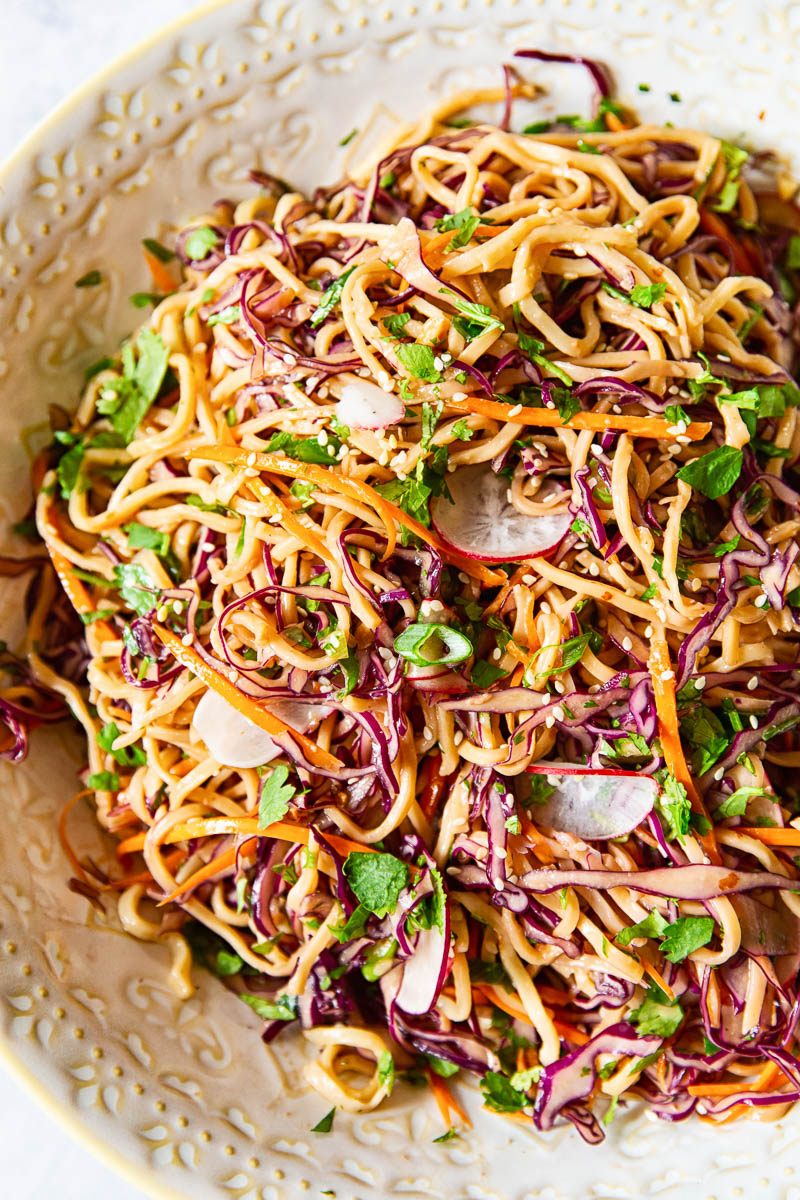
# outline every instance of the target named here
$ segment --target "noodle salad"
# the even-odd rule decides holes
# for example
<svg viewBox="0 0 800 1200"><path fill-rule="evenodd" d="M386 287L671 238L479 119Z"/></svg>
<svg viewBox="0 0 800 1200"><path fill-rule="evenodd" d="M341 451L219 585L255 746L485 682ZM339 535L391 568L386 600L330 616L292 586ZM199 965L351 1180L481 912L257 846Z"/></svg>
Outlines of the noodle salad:
<svg viewBox="0 0 800 1200"><path fill-rule="evenodd" d="M60 823L76 889L136 936L170 946L174 987L191 995L191 962L210 968L264 1021L264 1042L298 1027L311 1046L304 1076L333 1106L316 1131L330 1130L334 1112L375 1109L400 1077L432 1088L451 1139L470 1122L452 1086L460 1072L477 1075L486 1108L544 1130L569 1120L587 1141L599 1142L621 1098L674 1122L695 1113L718 1124L751 1111L778 1117L800 1096L800 805L798 388L800 216L773 160L696 130L642 124L613 97L608 72L592 61L520 50L502 86L453 95L353 175L309 198L256 170L247 200L221 201L178 234L173 249L145 240L155 291L132 299L152 314L115 355L92 366L76 412L52 411L53 442L34 462L35 528L47 551L3 563L4 572L33 571L27 644L2 654L6 757L23 759L31 727L72 714L86 733L87 763L77 797L114 841L120 866L109 874L69 845L69 807ZM534 97L530 59L584 66L596 84L595 113L512 130L515 99ZM469 115L474 105L495 105L493 123Z"/></svg>

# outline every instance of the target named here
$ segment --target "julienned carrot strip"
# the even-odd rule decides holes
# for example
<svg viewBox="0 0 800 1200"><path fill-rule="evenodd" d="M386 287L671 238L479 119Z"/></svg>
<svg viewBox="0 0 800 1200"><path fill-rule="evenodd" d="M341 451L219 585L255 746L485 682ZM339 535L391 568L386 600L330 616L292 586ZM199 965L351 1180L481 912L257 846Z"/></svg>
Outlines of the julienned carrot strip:
<svg viewBox="0 0 800 1200"><path fill-rule="evenodd" d="M443 1119L447 1125L451 1126L451 1110L455 1113L466 1126L471 1127L471 1121L461 1105L452 1094L444 1079L435 1073L430 1066L425 1066L426 1074Z"/></svg>
<svg viewBox="0 0 800 1200"><path fill-rule="evenodd" d="M85 883L89 882L88 877L69 841L66 830L66 823L68 815L77 802L84 797L94 794L92 789L83 789L75 793L72 797L62 808L58 818L57 831L61 846L79 878Z"/></svg>
<svg viewBox="0 0 800 1200"><path fill-rule="evenodd" d="M252 479L250 483L250 489L253 495L268 508L270 516L278 517L283 528L291 533L307 546L324 562L334 562L334 557L328 545L290 509L259 479ZM377 629L381 619L378 613L368 607L364 615L364 622L372 629ZM353 569L357 571L357 565L353 563Z"/></svg>
<svg viewBox="0 0 800 1200"><path fill-rule="evenodd" d="M458 231L454 229L450 229L427 239L422 247L422 256L425 263L430 269L437 270L443 264L447 256L447 247ZM482 239L487 239L505 231L511 226L503 225L496 226L490 225L478 225L473 236Z"/></svg>
<svg viewBox="0 0 800 1200"><path fill-rule="evenodd" d="M218 817L194 817L173 825L161 844L167 845L199 837L229 834L268 837L308 845L310 836L314 832L307 827L288 822L275 822L262 828L255 817ZM335 851L345 855L351 852L377 853L376 847L360 843L344 837L325 832L325 837ZM142 833L129 838L119 844L117 853L130 853L143 848L146 834Z"/></svg>
<svg viewBox="0 0 800 1200"><path fill-rule="evenodd" d="M159 906L165 905L210 879L222 871L234 866L238 852L247 853L253 846L255 839L250 839L239 847L235 847L225 851L194 872L179 884L174 891L164 897L159 902Z"/></svg>
<svg viewBox="0 0 800 1200"><path fill-rule="evenodd" d="M397 506L381 497L375 489L362 481L340 476L325 468L269 453L255 453L223 446L205 446L189 451L187 458L253 468L297 478L302 478L365 503L376 511L386 526L387 548L382 557L386 559L393 551L396 540L395 522L409 530L448 557L449 561L471 576L490 586L498 586L507 582L506 576L458 553L444 543L433 530L428 529Z"/></svg>
<svg viewBox="0 0 800 1200"><path fill-rule="evenodd" d="M675 690L675 681L666 640L663 635L657 634L653 637L648 665L652 680L654 697L659 727L659 736L666 765L676 780L684 786L694 811L703 817L710 824L707 811L688 768L680 739ZM698 837L712 864L720 865L721 860L712 826L708 833Z"/></svg>
<svg viewBox="0 0 800 1200"><path fill-rule="evenodd" d="M800 829L789 826L784 828L758 827L745 827L738 827L736 832L754 837L766 845L783 846L800 846Z"/></svg>
<svg viewBox="0 0 800 1200"><path fill-rule="evenodd" d="M144 257L154 283L162 291L167 294L174 292L178 286L175 281L158 258L145 248L144 251Z"/></svg>
<svg viewBox="0 0 800 1200"><path fill-rule="evenodd" d="M553 1020L553 1026L560 1037L576 1045L586 1045L590 1040L590 1036L571 1025L558 1020Z"/></svg>
<svg viewBox="0 0 800 1200"><path fill-rule="evenodd" d="M711 210L701 206L699 212L700 226L706 232L717 238L727 246L730 250L738 273L742 275L753 275L757 273L748 253L742 245L734 237L723 219Z"/></svg>
<svg viewBox="0 0 800 1200"><path fill-rule="evenodd" d="M259 479L251 479L249 483L250 489L256 498L267 508L269 515L278 517L283 528L292 533L308 546L323 561L330 560L332 556L329 548L317 535L314 530L309 528Z"/></svg>
<svg viewBox="0 0 800 1200"><path fill-rule="evenodd" d="M512 405L470 394L466 400L456 400L451 397L445 399L446 407L463 413L473 413L516 424L602 431L613 429L624 431L633 436L667 439L674 439L680 436L696 441L702 440L710 431L711 425L707 422L692 422L682 435L670 421L650 416L629 416L610 413L578 412L567 421L560 414L557 409Z"/></svg>
<svg viewBox="0 0 800 1200"><path fill-rule="evenodd" d="M631 128L631 126L624 122L614 113L609 111L605 113L605 118L606 124L609 130L615 132L623 131Z"/></svg>
<svg viewBox="0 0 800 1200"><path fill-rule="evenodd" d="M153 877L148 870L128 875L112 880L107 884L102 886L100 890L108 891L109 890L118 891L137 884L144 884L149 885L154 883ZM187 857L185 850L177 849L165 858L164 863L171 872Z"/></svg>
<svg viewBox="0 0 800 1200"><path fill-rule="evenodd" d="M336 758L239 691L230 681L206 663L191 646L186 646L178 636L162 625L154 622L153 627L157 636L182 666L194 674L219 695L243 716L272 736L290 736L302 749L306 757L313 765L330 770L339 770L340 764Z"/></svg>
<svg viewBox="0 0 800 1200"><path fill-rule="evenodd" d="M676 998L674 992L658 970L645 957L640 957L639 960L645 971L657 985L666 995L669 1001L673 1001Z"/></svg>
<svg viewBox="0 0 800 1200"><path fill-rule="evenodd" d="M535 855L543 864L553 864L555 858L544 836L540 834L533 823L524 811L520 811L519 815L522 831L532 846Z"/></svg>
<svg viewBox="0 0 800 1200"><path fill-rule="evenodd" d="M320 487L335 491L366 504L377 512L386 527L387 547L383 559L390 557L394 550L396 542L395 523L397 508L382 497L374 488L360 480L342 476L315 464L303 463L277 454L248 452L244 449L226 446L206 446L189 451L188 458L222 462L245 468L249 467L318 483ZM408 522L414 520L402 514Z"/></svg>
<svg viewBox="0 0 800 1200"><path fill-rule="evenodd" d="M702 1083L688 1086L687 1090L690 1095L702 1097L723 1097L740 1093L744 1091L764 1091L773 1083L780 1073L779 1067L773 1063L768 1063L762 1070L758 1078L753 1084L749 1084L743 1079L735 1083L724 1084Z"/></svg>
<svg viewBox="0 0 800 1200"><path fill-rule="evenodd" d="M117 857L121 857L139 851L144 848L145 840L145 833L137 833L126 838L119 842L116 848Z"/></svg>

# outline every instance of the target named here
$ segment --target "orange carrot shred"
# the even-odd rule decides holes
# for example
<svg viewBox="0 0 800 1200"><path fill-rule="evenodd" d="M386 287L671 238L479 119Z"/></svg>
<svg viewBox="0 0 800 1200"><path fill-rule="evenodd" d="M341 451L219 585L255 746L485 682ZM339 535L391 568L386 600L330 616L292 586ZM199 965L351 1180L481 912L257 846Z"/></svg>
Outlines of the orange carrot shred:
<svg viewBox="0 0 800 1200"><path fill-rule="evenodd" d="M659 735L666 765L676 780L684 786L694 811L709 821L707 811L688 768L682 748L677 712L674 673L671 666L669 651L665 638L658 634L653 637L648 665L652 679L655 704L659 727ZM708 833L698 837L712 863L719 865L721 860L712 826Z"/></svg>
<svg viewBox="0 0 800 1200"><path fill-rule="evenodd" d="M156 256L145 248L143 252L145 260L154 283L160 290L166 294L173 293L176 289L177 285L170 273Z"/></svg>
<svg viewBox="0 0 800 1200"><path fill-rule="evenodd" d="M474 413L498 420L517 424L602 431L613 429L621 430L633 436L665 439L676 438L679 434L676 427L664 419L651 416L636 416L618 415L611 413L577 412L567 422L556 409L541 407L520 407L470 394L466 400L458 400L447 396L445 403L447 408L466 413ZM709 433L711 426L709 422L692 422L681 436L696 441L701 440Z"/></svg>
<svg viewBox="0 0 800 1200"><path fill-rule="evenodd" d="M186 646L177 635L158 623L154 623L153 627L157 637L166 646L181 665L199 678L244 717L272 736L288 735L301 747L307 759L314 765L330 770L338 770L340 762L325 750L285 723L237 689L231 682L203 660L191 646Z"/></svg>
<svg viewBox="0 0 800 1200"><path fill-rule="evenodd" d="M361 481L338 475L323 467L268 453L255 454L225 446L205 446L189 451L188 459L225 463L243 467L252 466L261 470L308 480L367 504L377 512L386 527L387 547L382 558L386 559L393 551L396 540L395 522L404 527L441 552L445 553L451 562L472 577L490 586L505 584L507 577L501 572L492 570L484 565L456 552L442 541L439 536L380 495L372 486Z"/></svg>

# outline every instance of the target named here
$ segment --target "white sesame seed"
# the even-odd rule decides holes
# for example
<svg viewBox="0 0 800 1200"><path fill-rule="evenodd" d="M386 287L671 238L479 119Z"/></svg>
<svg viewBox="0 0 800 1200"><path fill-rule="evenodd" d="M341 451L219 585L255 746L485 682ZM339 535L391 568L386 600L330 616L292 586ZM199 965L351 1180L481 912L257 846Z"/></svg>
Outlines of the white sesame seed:
<svg viewBox="0 0 800 1200"><path fill-rule="evenodd" d="M553 709L553 716L559 721L563 720L565 716L565 712L563 708L559 705Z"/></svg>
<svg viewBox="0 0 800 1200"><path fill-rule="evenodd" d="M546 407L550 409L554 409L555 405L554 401L549 400L545 402L545 407Z"/></svg>
<svg viewBox="0 0 800 1200"><path fill-rule="evenodd" d="M653 629L652 625L647 625L644 631L645 637L649 638L653 636Z"/></svg>
<svg viewBox="0 0 800 1200"><path fill-rule="evenodd" d="M422 732L424 739L428 739L432 737L432 732L429 727L425 726Z"/></svg>
<svg viewBox="0 0 800 1200"><path fill-rule="evenodd" d="M513 497L511 488L510 487L506 489L506 500L510 505L513 501Z"/></svg>
<svg viewBox="0 0 800 1200"><path fill-rule="evenodd" d="M243 473L246 477L250 478L254 478L258 477L259 472L256 468L252 467L246 467Z"/></svg>
<svg viewBox="0 0 800 1200"><path fill-rule="evenodd" d="M282 356L283 361L286 365L290 366L294 365L295 361L294 357L290 354L287 353Z"/></svg>
<svg viewBox="0 0 800 1200"><path fill-rule="evenodd" d="M256 461L256 456L255 452L251 452L247 457L246 461L246 465L251 467L255 465Z"/></svg>
<svg viewBox="0 0 800 1200"><path fill-rule="evenodd" d="M622 410L620 405L616 404L612 406L612 411L616 414L621 414Z"/></svg>
<svg viewBox="0 0 800 1200"><path fill-rule="evenodd" d="M673 395L678 394L679 390L679 386L673 384L668 387L668 393Z"/></svg>
<svg viewBox="0 0 800 1200"><path fill-rule="evenodd" d="M238 673L235 669L231 669L228 674L229 679L232 683L236 683L238 679Z"/></svg>
<svg viewBox="0 0 800 1200"><path fill-rule="evenodd" d="M715 781L719 782L723 779L724 775L724 768L721 767L715 772L713 777Z"/></svg>
<svg viewBox="0 0 800 1200"><path fill-rule="evenodd" d="M662 681L667 682L675 678L674 671L670 669L661 672L661 677Z"/></svg>
<svg viewBox="0 0 800 1200"><path fill-rule="evenodd" d="M555 689L558 694L563 695L565 691L565 686L560 680L556 680L554 684Z"/></svg>
<svg viewBox="0 0 800 1200"><path fill-rule="evenodd" d="M522 583L528 586L532 586L535 582L535 577L529 573L522 576Z"/></svg>
<svg viewBox="0 0 800 1200"><path fill-rule="evenodd" d="M756 690L759 684L758 676L754 675L748 680L747 685L748 690L752 691Z"/></svg>
<svg viewBox="0 0 800 1200"><path fill-rule="evenodd" d="M679 435L675 440L681 445L686 445L690 444L692 439L684 435Z"/></svg>
<svg viewBox="0 0 800 1200"><path fill-rule="evenodd" d="M201 549L208 552L214 551L216 548L215 544L211 541L207 540L202 543Z"/></svg>
<svg viewBox="0 0 800 1200"><path fill-rule="evenodd" d="M382 466L387 466L389 462L389 455L387 451L383 449L377 459L377 462Z"/></svg>
<svg viewBox="0 0 800 1200"><path fill-rule="evenodd" d="M698 676L695 680L695 687L699 690L703 690L706 685L706 680L705 676Z"/></svg>
<svg viewBox="0 0 800 1200"><path fill-rule="evenodd" d="M319 445L324 447L328 441L328 435L326 430L321 430L317 437L317 441Z"/></svg>
<svg viewBox="0 0 800 1200"><path fill-rule="evenodd" d="M157 619L161 622L166 621L168 614L168 610L166 605L163 605L157 609Z"/></svg>
<svg viewBox="0 0 800 1200"><path fill-rule="evenodd" d="M622 642L622 648L627 652L631 652L633 644L630 637L625 637Z"/></svg>
<svg viewBox="0 0 800 1200"><path fill-rule="evenodd" d="M545 720L545 724L546 728L551 728L555 725L555 721L554 716L548 715Z"/></svg>
<svg viewBox="0 0 800 1200"><path fill-rule="evenodd" d="M547 601L543 601L540 606L540 612L546 615L550 615L552 610L550 605Z"/></svg>
<svg viewBox="0 0 800 1200"><path fill-rule="evenodd" d="M434 366L436 370L441 371L444 365L440 356L434 356Z"/></svg>
<svg viewBox="0 0 800 1200"><path fill-rule="evenodd" d="M498 876L493 879L493 884L494 888L498 891L503 891L505 887L505 883L502 877Z"/></svg>
<svg viewBox="0 0 800 1200"><path fill-rule="evenodd" d="M342 461L346 457L349 452L348 447L342 444L339 449L336 456L339 461Z"/></svg>
<svg viewBox="0 0 800 1200"><path fill-rule="evenodd" d="M593 560L589 565L588 569L590 576L595 577L599 576L600 571L598 566Z"/></svg>
<svg viewBox="0 0 800 1200"><path fill-rule="evenodd" d="M678 423L667 428L667 434L672 435L670 436L679 434L683 432L683 431Z"/></svg>
<svg viewBox="0 0 800 1200"><path fill-rule="evenodd" d="M502 658L502 652L498 646L492 652L491 656L493 660L498 661Z"/></svg>
<svg viewBox="0 0 800 1200"><path fill-rule="evenodd" d="M592 443L591 447L591 453L597 456L603 453L602 447L596 443Z"/></svg>
<svg viewBox="0 0 800 1200"><path fill-rule="evenodd" d="M191 646L193 641L193 637L190 633L186 633L181 637L181 641L184 646Z"/></svg>
<svg viewBox="0 0 800 1200"><path fill-rule="evenodd" d="M512 418L518 415L521 413L523 405L517 404L508 410L507 417Z"/></svg>
<svg viewBox="0 0 800 1200"><path fill-rule="evenodd" d="M174 600L172 604L173 611L177 614L182 613L183 609L183 602L179 600Z"/></svg>
<svg viewBox="0 0 800 1200"><path fill-rule="evenodd" d="M467 400L467 393L462 391L458 391L453 393L452 399L457 402L462 402Z"/></svg>
<svg viewBox="0 0 800 1200"><path fill-rule="evenodd" d="M757 716L755 714L751 714L750 719L749 717L751 728L757 729L759 724Z"/></svg>
<svg viewBox="0 0 800 1200"><path fill-rule="evenodd" d="M656 610L658 618L661 622L666 622L667 617L666 610L662 608Z"/></svg>
<svg viewBox="0 0 800 1200"><path fill-rule="evenodd" d="M767 606L769 602L767 596L763 594L754 599L754 604L756 607L763 608Z"/></svg>
<svg viewBox="0 0 800 1200"><path fill-rule="evenodd" d="M455 746L459 746L464 739L464 733L460 730L455 733L454 738L454 742Z"/></svg>

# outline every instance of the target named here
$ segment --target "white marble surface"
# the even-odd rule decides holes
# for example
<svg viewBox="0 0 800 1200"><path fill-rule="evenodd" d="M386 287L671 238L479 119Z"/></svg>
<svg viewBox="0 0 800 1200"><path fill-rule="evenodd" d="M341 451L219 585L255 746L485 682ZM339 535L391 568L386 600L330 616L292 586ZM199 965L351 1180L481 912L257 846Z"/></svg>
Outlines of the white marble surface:
<svg viewBox="0 0 800 1200"><path fill-rule="evenodd" d="M105 0L0 0L1 29L0 47L0 160L4 159L51 108L117 56L170 21L198 6L194 0ZM142 1200L143 1193L117 1177L46 1114L0 1064L0 1159L3 1177L2 1195L17 1200L42 1200L46 1197L70 1200Z"/></svg>

